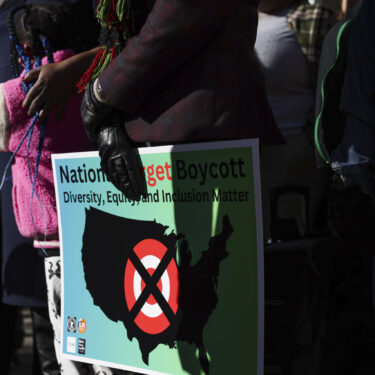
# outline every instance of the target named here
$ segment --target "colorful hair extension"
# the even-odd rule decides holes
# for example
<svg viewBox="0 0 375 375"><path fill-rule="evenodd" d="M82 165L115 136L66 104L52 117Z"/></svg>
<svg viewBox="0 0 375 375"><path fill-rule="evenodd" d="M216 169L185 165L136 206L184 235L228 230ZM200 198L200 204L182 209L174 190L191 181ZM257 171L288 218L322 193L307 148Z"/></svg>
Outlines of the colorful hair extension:
<svg viewBox="0 0 375 375"><path fill-rule="evenodd" d="M79 81L77 85L79 92L83 92L89 82L95 80L111 62L123 49L127 41L131 36L133 32L131 12L131 0L100 0L97 6L96 14L98 21L102 27L100 40L102 41L102 45L92 64Z"/></svg>

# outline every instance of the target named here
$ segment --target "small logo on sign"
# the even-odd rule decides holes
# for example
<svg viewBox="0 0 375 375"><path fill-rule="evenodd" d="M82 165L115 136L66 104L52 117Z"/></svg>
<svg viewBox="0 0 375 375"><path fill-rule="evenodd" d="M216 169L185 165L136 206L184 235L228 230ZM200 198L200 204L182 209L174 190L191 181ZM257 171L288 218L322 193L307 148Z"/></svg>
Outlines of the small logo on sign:
<svg viewBox="0 0 375 375"><path fill-rule="evenodd" d="M79 338L81 339L78 340L78 352L79 354L83 354L84 355L85 353L86 341L87 340Z"/></svg>
<svg viewBox="0 0 375 375"><path fill-rule="evenodd" d="M78 322L78 331L83 334L85 332L87 327L85 319L79 319Z"/></svg>
<svg viewBox="0 0 375 375"><path fill-rule="evenodd" d="M76 318L74 317L68 317L68 326L67 328L68 332L73 333L77 332L76 331Z"/></svg>
<svg viewBox="0 0 375 375"><path fill-rule="evenodd" d="M67 352L75 354L76 350L76 338L74 337L68 336L67 339Z"/></svg>

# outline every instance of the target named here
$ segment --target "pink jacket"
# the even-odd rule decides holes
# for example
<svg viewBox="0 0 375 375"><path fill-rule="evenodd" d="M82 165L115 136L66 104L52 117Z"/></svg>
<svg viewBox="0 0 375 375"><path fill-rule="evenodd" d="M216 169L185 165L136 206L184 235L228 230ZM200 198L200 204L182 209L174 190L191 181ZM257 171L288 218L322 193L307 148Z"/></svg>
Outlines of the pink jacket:
<svg viewBox="0 0 375 375"><path fill-rule="evenodd" d="M35 191L38 195L42 204L43 210L36 197L33 198L32 211L38 237L44 240L45 228L48 240L58 239L58 223L51 160L51 153L74 152L92 150L92 144L86 136L80 115L80 106L81 96L76 94L70 99L63 117L57 124L54 111L50 114L46 128L46 135L40 161L38 175L36 182ZM8 127L0 123L0 137L2 134L2 147L4 151L14 152L32 121L22 106L25 95L22 89L21 78L16 78L3 83L3 91L7 108L0 108L8 111ZM32 185L29 175L27 163L27 137L15 157L15 162L12 166L13 184L13 202L15 217L20 233L26 237L35 237L31 216L31 197ZM40 131L40 122L35 126L30 145L29 161L32 175L34 174ZM73 52L68 50L54 52L54 61L58 62L72 56Z"/></svg>

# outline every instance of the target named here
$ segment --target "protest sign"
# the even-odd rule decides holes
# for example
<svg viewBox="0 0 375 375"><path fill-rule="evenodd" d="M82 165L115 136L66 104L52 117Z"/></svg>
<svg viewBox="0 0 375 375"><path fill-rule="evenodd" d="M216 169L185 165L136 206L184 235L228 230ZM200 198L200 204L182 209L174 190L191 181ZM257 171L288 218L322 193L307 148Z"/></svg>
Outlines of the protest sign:
<svg viewBox="0 0 375 375"><path fill-rule="evenodd" d="M147 374L212 374L219 375L239 373L253 375L263 373L263 256L258 144L255 139L172 146L141 148L139 152L144 168L148 192L139 202L129 200L108 181L100 168L100 160L96 152L52 155L58 208L62 260L63 326L62 356L73 360L100 364Z"/></svg>

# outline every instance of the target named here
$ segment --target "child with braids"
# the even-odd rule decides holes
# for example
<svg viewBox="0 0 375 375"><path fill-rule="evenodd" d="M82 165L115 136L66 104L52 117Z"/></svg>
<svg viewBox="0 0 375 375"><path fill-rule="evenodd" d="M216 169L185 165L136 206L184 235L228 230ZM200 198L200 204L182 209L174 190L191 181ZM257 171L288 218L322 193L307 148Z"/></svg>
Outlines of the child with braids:
<svg viewBox="0 0 375 375"><path fill-rule="evenodd" d="M80 95L73 95L69 103L69 109L60 121L56 124L56 114L52 112L47 121L39 121L37 116L31 119L21 105L32 84L26 84L22 80L26 72L36 66L61 61L72 56L79 47L78 39L75 33L74 16L61 4L45 4L23 5L12 11L8 19L10 38L10 56L14 79L0 85L0 112L1 116L0 127L0 150L11 151L15 160L12 166L13 178L13 194L15 217L21 234L26 237L34 237L36 246L42 246L41 240L53 241L58 239L57 217L50 157L52 153L71 152L93 149L84 133L79 116ZM18 62L26 67L21 71ZM32 205L32 216L30 209Z"/></svg>
<svg viewBox="0 0 375 375"><path fill-rule="evenodd" d="M87 137L81 122L79 110L81 95L73 94L67 104L67 109L60 120L56 121L56 112L51 112L47 120L40 122L38 114L31 118L21 104L32 84L23 82L24 75L34 67L64 60L81 51L80 41L73 15L66 6L56 3L41 3L17 7L9 14L8 21L10 40L10 54L13 79L0 85L0 150L13 152L9 165L12 161L13 189L13 203L15 216L20 233L24 236L34 238L34 246L46 255L45 262L49 311L55 334L55 349L62 373L69 375L88 373L88 365L76 363L66 360L61 360L60 355L60 268L58 233L58 225L51 159L51 153L72 152L92 150L92 143ZM21 69L20 64L26 69Z"/></svg>
<svg viewBox="0 0 375 375"><path fill-rule="evenodd" d="M50 114L47 119L42 109L31 118L22 104L33 84L24 80L25 74L32 69L50 63L58 63L72 57L82 49L74 16L65 5L54 3L41 3L17 7L9 14L8 23L10 38L10 55L14 78L0 85L0 151L11 151L15 161L12 165L13 183L13 205L18 228L23 236L34 238L34 245L46 256L45 261L49 313L55 336L55 347L62 374L70 375L87 374L116 374L110 369L71 361L60 358L60 320L61 288L58 225L51 159L51 153L74 152L90 150L94 147L87 137L81 121L80 112L81 95L74 93L64 105L66 109L57 121L57 111L44 108ZM21 71L18 63L19 62L26 68Z"/></svg>

